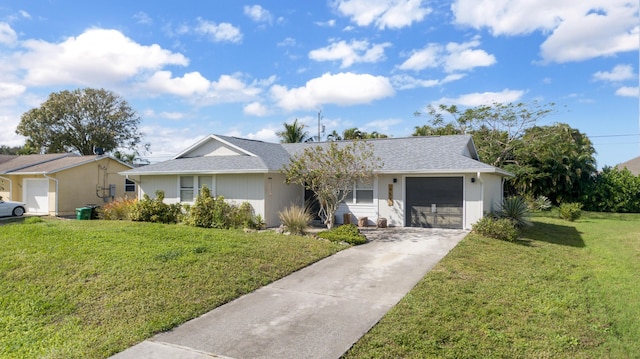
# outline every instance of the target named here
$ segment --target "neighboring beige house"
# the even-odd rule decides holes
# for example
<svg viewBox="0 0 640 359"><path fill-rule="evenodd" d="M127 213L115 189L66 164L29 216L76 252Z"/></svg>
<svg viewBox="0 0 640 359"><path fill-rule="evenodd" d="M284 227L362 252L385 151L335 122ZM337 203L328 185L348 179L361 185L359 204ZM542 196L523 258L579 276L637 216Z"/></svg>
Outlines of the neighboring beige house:
<svg viewBox="0 0 640 359"><path fill-rule="evenodd" d="M632 174L636 176L640 175L640 156L620 164L619 163L616 167L620 170L624 170L622 169L627 168Z"/></svg>
<svg viewBox="0 0 640 359"><path fill-rule="evenodd" d="M510 173L479 161L475 146L470 135L378 139L368 140L383 166L375 171L376 176L372 184L354 183L352 194L337 210L337 223L342 223L345 213L353 220L366 217L369 225L375 224L379 218L386 218L389 226L455 228L468 229L486 213L493 212L503 199L503 183ZM139 185L139 196L146 194L154 198L157 190L164 190L166 203L192 203L202 187L206 185L214 196L220 196L237 203L248 201L269 227L280 225L278 213L291 204L303 205L307 201L312 201L311 194L299 185L285 185L285 176L280 172L291 157L315 146L328 146L327 142L319 143L279 144L211 134L177 155L171 160L126 171L121 173ZM348 141L337 141L340 147Z"/></svg>
<svg viewBox="0 0 640 359"><path fill-rule="evenodd" d="M0 156L0 196L7 200L22 202L26 204L27 213L44 214L54 216L74 215L76 208L92 205L101 206L119 197L136 197L135 183L127 180L117 172L127 171L133 167L107 155L80 156L73 154L45 154L41 155Z"/></svg>

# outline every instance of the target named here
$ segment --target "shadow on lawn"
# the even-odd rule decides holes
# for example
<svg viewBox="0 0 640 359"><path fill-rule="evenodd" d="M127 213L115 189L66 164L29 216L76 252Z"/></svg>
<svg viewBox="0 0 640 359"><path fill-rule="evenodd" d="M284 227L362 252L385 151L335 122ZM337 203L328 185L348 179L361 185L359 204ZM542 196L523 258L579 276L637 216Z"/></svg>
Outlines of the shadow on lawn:
<svg viewBox="0 0 640 359"><path fill-rule="evenodd" d="M516 243L523 245L532 245L531 241L539 241L554 244L582 248L586 246L580 234L575 227L547 223L535 222L533 226L524 228L521 235L521 239Z"/></svg>

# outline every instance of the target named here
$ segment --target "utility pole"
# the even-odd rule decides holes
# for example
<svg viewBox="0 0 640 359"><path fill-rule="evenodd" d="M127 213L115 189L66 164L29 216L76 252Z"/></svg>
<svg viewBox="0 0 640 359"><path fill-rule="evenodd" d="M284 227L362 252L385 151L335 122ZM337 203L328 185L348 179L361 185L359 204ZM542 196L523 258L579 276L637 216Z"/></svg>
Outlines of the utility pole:
<svg viewBox="0 0 640 359"><path fill-rule="evenodd" d="M317 141L320 142L321 140L321 116L322 110L319 110L318 115L318 132Z"/></svg>

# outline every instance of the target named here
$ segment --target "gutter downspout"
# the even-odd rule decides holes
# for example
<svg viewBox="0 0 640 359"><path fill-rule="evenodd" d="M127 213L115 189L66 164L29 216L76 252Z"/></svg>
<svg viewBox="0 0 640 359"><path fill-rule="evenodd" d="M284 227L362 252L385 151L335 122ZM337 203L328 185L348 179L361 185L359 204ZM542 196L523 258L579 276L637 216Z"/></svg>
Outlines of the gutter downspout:
<svg viewBox="0 0 640 359"><path fill-rule="evenodd" d="M55 187L56 185L55 192L55 216L57 217L59 213L58 209L59 199L59 181L55 178L49 177L47 174L43 173L43 176L48 179L51 180L55 181Z"/></svg>
<svg viewBox="0 0 640 359"><path fill-rule="evenodd" d="M8 200L11 201L12 199L12 180L6 177L0 176L0 179L5 180L9 182L9 196Z"/></svg>

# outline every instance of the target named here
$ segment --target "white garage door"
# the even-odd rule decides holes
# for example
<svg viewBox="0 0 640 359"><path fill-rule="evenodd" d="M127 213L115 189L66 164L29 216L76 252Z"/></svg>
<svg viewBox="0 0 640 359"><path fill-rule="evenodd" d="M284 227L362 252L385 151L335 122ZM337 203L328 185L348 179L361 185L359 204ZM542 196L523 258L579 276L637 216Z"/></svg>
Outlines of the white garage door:
<svg viewBox="0 0 640 359"><path fill-rule="evenodd" d="M48 214L49 210L48 192L49 184L49 180L45 179L24 179L25 201L27 208L27 213L39 213Z"/></svg>

